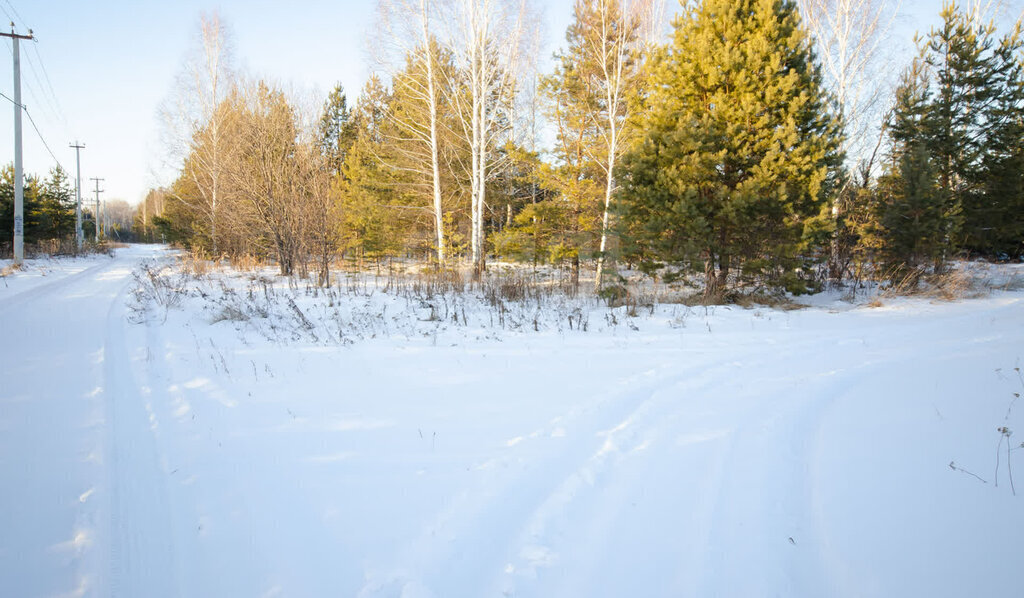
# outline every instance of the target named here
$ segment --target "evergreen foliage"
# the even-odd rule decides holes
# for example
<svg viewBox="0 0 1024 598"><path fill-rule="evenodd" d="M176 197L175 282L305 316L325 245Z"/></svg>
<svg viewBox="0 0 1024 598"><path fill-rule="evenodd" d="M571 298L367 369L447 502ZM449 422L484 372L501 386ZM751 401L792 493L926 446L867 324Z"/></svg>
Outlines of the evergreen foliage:
<svg viewBox="0 0 1024 598"><path fill-rule="evenodd" d="M634 238L633 250L650 269L668 264L680 267L682 273L704 271L709 297L723 292L731 274L787 285L792 291L806 290L805 282L794 274L809 256L811 235L821 235L820 216L840 163L840 128L821 83L821 75L793 2L781 0L707 0L689 8L675 20L671 45L656 55L645 115L640 128L646 133L624 157L622 172L623 216Z"/></svg>
<svg viewBox="0 0 1024 598"><path fill-rule="evenodd" d="M951 178L941 170L943 157L937 157L931 133L937 129L932 109L932 92L924 61L918 60L903 75L895 93L895 101L889 120L889 133L892 143L890 161L885 175L880 179L877 192L879 197L875 218L863 230L864 237L874 240L879 251L876 257L889 277L903 279L908 271L938 265L951 250L951 230L959 220L959 204L945 183Z"/></svg>
<svg viewBox="0 0 1024 598"><path fill-rule="evenodd" d="M944 262L961 251L993 257L1021 255L1024 229L1024 87L1020 25L997 41L994 24L980 25L955 3L946 3L942 11L943 25L931 31L922 47L922 55L903 75L889 119L890 162L886 176L879 181L876 226L867 235L875 234L890 275L905 276L904 269L941 269Z"/></svg>
<svg viewBox="0 0 1024 598"><path fill-rule="evenodd" d="M44 181L32 174L25 175L23 183L23 208L25 243L29 245L51 240L73 240L75 233L75 201L73 188L67 175L59 165L51 169ZM0 228L0 246L7 250L11 248L13 239L14 197L14 171L13 164L9 164L0 171L0 220L3 224Z"/></svg>
<svg viewBox="0 0 1024 598"><path fill-rule="evenodd" d="M325 102L322 114L318 123L317 132L320 149L326 156L333 174L340 174L347 154L355 142L357 132L357 128L352 116L352 111L348 108L346 95L340 82L332 91Z"/></svg>
<svg viewBox="0 0 1024 598"><path fill-rule="evenodd" d="M995 84L998 90L986 110L985 119L989 127L988 139L979 172L983 181L977 194L965 206L965 245L971 251L995 257L1024 256L1024 66L1020 22L1014 30L1000 41L994 56L998 75Z"/></svg>

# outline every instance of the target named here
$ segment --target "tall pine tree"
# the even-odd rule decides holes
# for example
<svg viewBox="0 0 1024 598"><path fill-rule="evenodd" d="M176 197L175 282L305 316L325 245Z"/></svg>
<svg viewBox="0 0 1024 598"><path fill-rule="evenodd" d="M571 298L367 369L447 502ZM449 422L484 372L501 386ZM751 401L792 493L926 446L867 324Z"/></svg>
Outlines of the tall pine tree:
<svg viewBox="0 0 1024 598"><path fill-rule="evenodd" d="M994 26L978 26L955 2L945 3L941 13L943 25L929 33L925 58L932 71L934 92L929 109L925 136L937 173L939 186L948 201L946 227L947 245L960 244L964 227L964 209L971 213L972 205L980 201L980 165L988 134L984 115L996 94L994 82L996 67L992 52Z"/></svg>
<svg viewBox="0 0 1024 598"><path fill-rule="evenodd" d="M863 233L870 244L879 247L879 254L875 256L890 279L904 279L911 272L917 272L924 266L940 265L950 246L949 226L955 219L958 204L950 200L950 194L940 183L941 172L932 153L930 132L934 130L931 89L925 62L916 59L902 76L895 93L895 101L888 120L888 130L892 144L889 164L877 187L878 201L874 220Z"/></svg>
<svg viewBox="0 0 1024 598"><path fill-rule="evenodd" d="M348 107L346 95L340 82L332 91L325 102L317 128L318 140L321 150L328 159L333 174L340 174L347 154L355 142L357 131L352 115L352 110Z"/></svg>
<svg viewBox="0 0 1024 598"><path fill-rule="evenodd" d="M989 128L989 132L980 170L984 180L978 202L970 202L965 207L965 243L968 249L986 255L1021 257L1024 253L1024 69L1021 25L1019 21L1014 29L1003 38L994 53L997 74L996 81L997 91L984 116Z"/></svg>
<svg viewBox="0 0 1024 598"><path fill-rule="evenodd" d="M801 26L795 2L787 0L704 0L675 19L672 43L656 56L646 114L640 127L646 134L624 157L622 174L624 218L634 237L633 250L647 258L649 265L673 264L686 271L704 270L708 299L719 298L733 272L803 290L795 274L806 236L822 218L825 200L840 163L840 126L824 89L808 36Z"/></svg>

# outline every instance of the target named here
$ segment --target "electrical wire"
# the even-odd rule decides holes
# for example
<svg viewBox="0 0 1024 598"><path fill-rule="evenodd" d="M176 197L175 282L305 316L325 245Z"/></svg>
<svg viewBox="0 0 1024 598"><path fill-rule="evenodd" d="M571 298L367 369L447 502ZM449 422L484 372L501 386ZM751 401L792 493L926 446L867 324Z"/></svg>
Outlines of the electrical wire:
<svg viewBox="0 0 1024 598"><path fill-rule="evenodd" d="M59 123L64 130L65 134L69 134L69 124L65 113L49 77L48 72L37 45L39 41L34 35L31 40L36 43L31 45L36 57L33 59L30 52L26 50L23 55L23 59L35 82L34 86L28 78L23 78L25 89L32 99L48 113L48 117ZM10 0L1 0L0 9L12 23L19 21L22 28L31 31L27 23ZM8 50L13 56L13 48L8 41ZM40 78L38 71L42 71L42 78ZM36 88L37 86L41 91L37 93ZM11 17L12 11L16 18ZM4 3L10 10L4 8Z"/></svg>
<svg viewBox="0 0 1024 598"><path fill-rule="evenodd" d="M36 56L35 60L27 50L24 54L24 62L35 81L34 86L29 78L23 78L23 82L26 93L55 121L63 128L65 134L70 136L68 120L53 86L41 54L38 48L38 38L33 36L32 41L37 43L30 45ZM43 137L26 106L20 106L28 117L41 141L58 165L63 166L56 157ZM2 0L12 11L24 28L28 28L26 23L17 10L9 0ZM10 12L0 3L0 9L13 23L15 19L10 17ZM11 42L6 42L8 50L13 57L13 46ZM0 94L6 99L14 103L7 95ZM42 92L36 92L36 85ZM38 72L42 71L42 80Z"/></svg>
<svg viewBox="0 0 1024 598"><path fill-rule="evenodd" d="M67 120L60 104L59 99L53 87L41 54L38 49L38 38L34 37L32 47L35 53L38 64L43 73L44 78L48 90L53 99L58 111L60 117L63 122L66 130L67 128Z"/></svg>
<svg viewBox="0 0 1024 598"><path fill-rule="evenodd" d="M25 93L36 103L44 107L53 119L61 123L65 130L65 134L68 134L68 126L67 121L59 107L55 109L51 100L48 97L46 102L40 101L41 94L37 93L30 79L26 77L22 77L22 82ZM34 67L25 70L30 71L38 84L42 87L41 83ZM9 41L5 38L5 43L10 54L13 58L13 43ZM25 55L25 61L26 66L31 65L27 52ZM3 4L0 4L1 9Z"/></svg>
<svg viewBox="0 0 1024 598"><path fill-rule="evenodd" d="M0 97L2 97L6 99L12 103L13 105L18 106L24 109L24 105L18 104L12 99L5 94L1 92L0 93Z"/></svg>
<svg viewBox="0 0 1024 598"><path fill-rule="evenodd" d="M10 102L15 106L20 108L24 112L44 147L54 161L62 170L67 171L67 170L54 153L46 141L26 106L17 104L14 100L0 91L0 96Z"/></svg>
<svg viewBox="0 0 1024 598"><path fill-rule="evenodd" d="M68 172L64 166L56 156L44 138L27 108L23 108L23 109L37 135L50 155L56 163L64 172Z"/></svg>
<svg viewBox="0 0 1024 598"><path fill-rule="evenodd" d="M59 102L51 84L40 54L37 47L33 45L38 60L39 66L48 85L44 87L27 51L25 55L26 63L32 66L31 71L38 85L44 92L49 91L50 96L46 97L46 102L38 102L48 110L52 111L57 120L63 122L65 130L67 129L67 121L63 114ZM9 101L24 112L36 134L46 150L54 161L62 170L66 170L51 148L42 134L32 115L24 104L20 105L1 91L0 96ZM22 27L31 31L23 18L10 0L2 0L10 8L10 12L0 4L0 9L12 23L16 20L21 22ZM24 80L26 90L38 101L43 94L37 94L27 80ZM7 44L8 50L13 55L13 45ZM12 11L16 19L11 17Z"/></svg>
<svg viewBox="0 0 1024 598"><path fill-rule="evenodd" d="M27 26L24 20L10 1L11 0L4 0L9 7L10 7L17 19L21 21L23 26ZM6 10L4 10L4 11L6 15ZM12 21L15 19L11 19Z"/></svg>
<svg viewBox="0 0 1024 598"><path fill-rule="evenodd" d="M23 53L23 62L29 68L23 69L31 73L31 80L25 76L22 79L27 91L30 93L34 101L45 109L47 120L51 118L57 122L62 123L66 121L58 104L51 94L47 94L45 85L39 75L39 68L36 67L28 52Z"/></svg>

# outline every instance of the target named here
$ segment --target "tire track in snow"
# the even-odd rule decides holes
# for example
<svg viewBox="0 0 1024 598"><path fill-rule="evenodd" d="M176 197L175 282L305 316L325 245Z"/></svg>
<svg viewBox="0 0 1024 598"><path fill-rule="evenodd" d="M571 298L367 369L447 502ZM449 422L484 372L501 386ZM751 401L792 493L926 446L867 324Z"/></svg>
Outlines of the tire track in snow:
<svg viewBox="0 0 1024 598"><path fill-rule="evenodd" d="M574 409L551 425L552 430L532 435L529 440L551 442L562 438L551 438L554 429L570 429L565 434L567 445L555 451L547 451L520 473L502 479L486 476L457 496L409 546L392 569L371 572L360 596L397 596L407 592L446 595L447 591L465 591L469 588L478 588L481 595L492 595L497 579L506 580L510 563L515 571L542 568L552 557L545 550L543 535L579 492L592 486L610 464L643 443L644 421L657 420L675 396L661 397L660 389L676 386L680 381L698 381L703 387L712 384L716 376L734 366L733 362L712 367L700 362L645 381L639 386L616 392L578 411ZM486 540L473 535L473 528L488 529ZM515 563L533 560L532 566L516 568ZM409 571L426 572L420 578L410 577ZM527 446L523 441L510 447L516 449ZM485 541L494 550L480 550Z"/></svg>
<svg viewBox="0 0 1024 598"><path fill-rule="evenodd" d="M731 436L723 466L727 473L717 491L707 535L703 540L708 556L694 589L696 596L719 592L735 595L817 595L816 591L806 592L806 571L818 571L813 548L817 534L809 517L810 503L812 443L823 415L832 403L843 394L834 388L855 378L860 372L845 372L834 377L819 380L812 384L792 387L788 385L769 391L761 407L748 414ZM750 571L745 575L734 574L743 570ZM795 396L784 395L795 390Z"/></svg>
<svg viewBox="0 0 1024 598"><path fill-rule="evenodd" d="M740 351L728 357L741 363L736 374L727 371L731 364L710 370L702 362L646 385L646 390L621 393L597 406L600 415L573 415L586 430L611 430L620 448L611 459L602 442L591 444L586 434L572 445L545 453L519 475L500 474L469 484L408 548L393 568L370 572L361 596L442 595L478 588L481 594L593 595L567 581L561 591L550 592L551 574L556 574L558 553L549 548L557 542L564 521L587 502L609 530L620 524L614 516L628 498L622 487L591 486L589 481L608 475L671 477L672 461L649 447L669 440L675 426L686 430L695 409L709 409L721 428L712 436L696 434L691 442L700 445L708 464L696 463L699 472L693 504L703 513L689 518L691 537L675 543L690 566L673 583L695 595L716 591L737 571L728 565L745 560L750 565L767 558L778 565L780 573L770 583L784 594L809 583L799 569L812 560L805 552L816 532L808 522L808 446L830 404L836 399L835 384L858 374L849 372L850 361L869 367L892 354L892 339L891 319L864 317L861 327L862 340L851 357L848 351L819 385L795 398L783 393L812 384L821 367L797 363L798 359L814 361L841 353L821 351L822 338L831 328L781 336L771 331L772 345L755 344L758 338L727 333L716 340L723 348L738 340ZM680 404L654 395L660 387L686 378L696 371L714 377L719 385L712 394L694 392L694 396ZM724 550L749 544L752 537L764 548L762 533L773 535L766 541L778 543L769 556L725 554ZM742 369L780 374L765 381L781 388L745 388ZM931 328L935 321L900 320L903 333ZM517 450L536 441L537 433L511 441ZM719 536L745 527L745 534L728 543ZM596 546L622 551L603 542L576 542L574 546ZM775 482L763 479L768 466L783 479ZM480 548L493 545L508 547L503 560L498 550ZM648 453L657 453L653 465L643 463ZM597 595L617 595L613 591L598 587ZM487 537L473 536L474 529L487 529ZM602 572L591 563L577 569ZM487 585L482 578L497 574L497 580ZM606 556L594 548L594 563ZM686 489L668 487L669 491L684 494ZM810 311L806 317L822 317L822 313Z"/></svg>
<svg viewBox="0 0 1024 598"><path fill-rule="evenodd" d="M168 455L173 473L170 493L178 540L180 575L184 595L219 596L320 596L339 595L336 570L358 575L354 556L344 554L344 549L325 527L320 510L302 490L308 483L309 470L286 459L278 459L266 438L236 434L245 429L256 407L245 400L245 393L224 365L235 361L229 353L226 363L219 347L209 349L198 339L195 352L165 342L159 326L146 327L149 356L146 372L151 410L169 440Z"/></svg>
<svg viewBox="0 0 1024 598"><path fill-rule="evenodd" d="M126 314L125 299L131 283L127 281L112 303L107 315L103 358L105 383L104 390L108 408L108 486L110 493L109 533L110 561L109 596L178 596L179 592L176 576L174 539L171 533L170 512L167 489L156 439L132 373L131 358L126 346Z"/></svg>
<svg viewBox="0 0 1024 598"><path fill-rule="evenodd" d="M115 258L107 262L102 262L76 273L56 278L55 280L46 282L4 298L0 300L0 309L7 310L25 305L29 301L43 299L50 295L67 288L106 270L112 269L116 266L125 266L122 261Z"/></svg>
<svg viewBox="0 0 1024 598"><path fill-rule="evenodd" d="M605 444L537 508L510 553L515 557L488 595L515 595L522 589L528 595L620 595L630 588L611 588L593 585L600 576L602 563L615 567L614 557L621 560L622 546L608 542L608 535L624 525L619 515L638 517L624 511L637 484L649 484L660 494L649 499L671 504L666 495L679 496L681 504L692 499L694 512L679 518L687 537L664 539L679 555L693 561L674 581L679 593L686 594L685 588L698 585L709 542L716 532L714 524L709 524L728 484L727 475L742 429L759 423L779 409L772 401L729 400L721 395L737 377L728 375L728 369L753 367L757 371L780 356L755 348L734 356L738 361L702 370L694 380L685 373L663 383L609 434ZM536 587L539 571L556 563L559 551L550 549L565 528L587 531L584 541L562 542L570 547L574 579L563 579L553 592L548 586ZM689 428L690 432L676 439L676 445L688 445L688 451L700 454L690 465L699 468L699 494L673 482L671 475L676 457L673 446L665 446L680 432ZM670 554L649 555L664 560L664 567L651 573L663 575L680 568ZM816 342L809 338L798 338L786 345L790 352ZM668 530L655 521L640 521L650 525L651 535L664 537ZM570 517L584 520L582 525L564 526L564 520ZM631 480L630 484L604 482L613 478Z"/></svg>
<svg viewBox="0 0 1024 598"><path fill-rule="evenodd" d="M607 535L617 526L631 488L627 485L611 483L626 475L635 480L653 482L661 492L676 493L689 490L673 487L671 462L663 457L673 449L667 445L674 435L685 430L687 422L701 424L675 441L677 445L691 445L701 451L702 487L709 498L698 496L695 501L696 514L685 523L699 525L708 518L702 515L712 508L721 492L723 463L722 443L735 435L733 424L723 425L718 416L702 422L702 411L720 409L718 397L707 391L728 377L728 371L758 363L748 355L736 354L734 360L717 366L698 365L696 377L689 371L669 378L649 391L648 397L608 433L604 443L536 508L509 551L511 559L503 574L493 583L491 594L512 596L521 593L543 595L616 595L608 588L583 589L580 585L594 584L586 572L599 573L599 563L610 549L621 553L622 546L609 546ZM541 580L539 574L563 557L573 558L574 579ZM565 528L587 530L588 539L560 542ZM704 546L703 538L691 542L681 538L675 542L678 550L685 553L687 545ZM571 516L585 519L586 523L575 528L564 524ZM704 537L712 531L695 528L686 531ZM535 587L539 582L559 584L553 592L547 587ZM560 543L571 547L563 555L557 549ZM693 556L700 557L699 549Z"/></svg>
<svg viewBox="0 0 1024 598"><path fill-rule="evenodd" d="M853 390L868 380L914 359L915 339L932 329L953 326L963 317L953 314L940 321L923 322L907 321L896 331L884 323L864 332L873 341L853 351L820 355L824 362L802 363L781 354L773 371L787 372L777 387L765 388L767 401L742 421L733 434L724 467L731 472L718 492L726 500L718 499L705 545L713 557L702 570L698 585L690 591L696 596L722 592L728 595L828 595L843 587L842 557L827 549L817 496L816 456L823 441L823 420L840 401L857 396ZM737 570L758 571L762 576L751 574L736 576ZM787 351L794 356L805 355L807 351ZM948 341L950 350L960 341Z"/></svg>
<svg viewBox="0 0 1024 598"><path fill-rule="evenodd" d="M131 248L73 274L54 273L53 278L0 302L0 311L15 335L24 338L23 351L10 363L11 371L24 373L30 385L14 383L7 389L15 393L21 425L7 440L32 449L27 455L32 466L31 478L7 492L19 505L23 521L4 530L11 545L17 547L20 566L9 572L0 562L2 585L15 584L11 596L44 595L108 596L109 582L110 446L109 403L106 393L104 334L112 303L123 298L127 277L141 252ZM53 542L56 533L63 541L38 551L39 542ZM13 528L32 525L30 534ZM65 580L75 580L69 588Z"/></svg>

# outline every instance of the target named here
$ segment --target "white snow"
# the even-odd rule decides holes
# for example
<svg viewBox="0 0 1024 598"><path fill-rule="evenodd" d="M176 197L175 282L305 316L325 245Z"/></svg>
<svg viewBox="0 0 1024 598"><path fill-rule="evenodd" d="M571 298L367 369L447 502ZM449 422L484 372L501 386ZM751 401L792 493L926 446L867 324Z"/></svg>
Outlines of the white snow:
<svg viewBox="0 0 1024 598"><path fill-rule="evenodd" d="M664 305L630 314L582 300L550 298L537 305L506 305L500 316L471 295L421 299L366 283L326 295L274 278L218 273L199 279L167 276L184 291L180 304L167 307L134 293L142 260L170 260L163 249L135 246L108 257L37 262L0 280L0 596L345 596L378 597L527 596L1018 596L1024 583L1018 550L1024 533L1024 462L996 429L1007 426L1012 447L1024 440L1024 386L1018 372L1024 343L1024 291L1002 290L957 303L902 298L874 308L822 296L800 311Z"/></svg>

